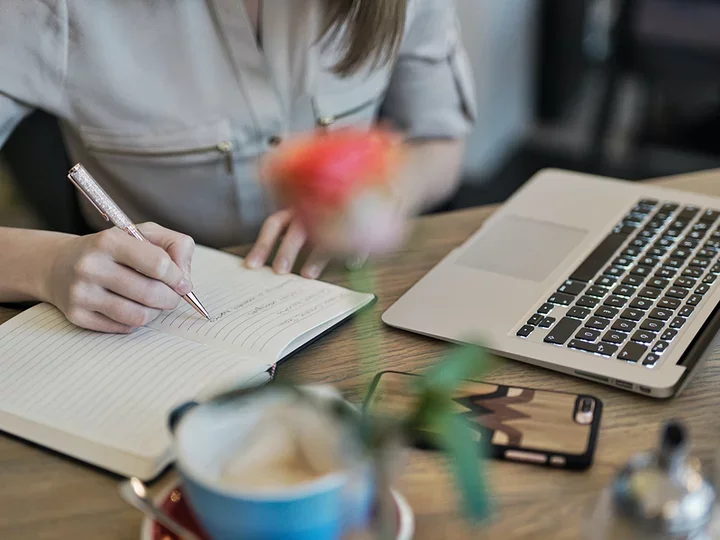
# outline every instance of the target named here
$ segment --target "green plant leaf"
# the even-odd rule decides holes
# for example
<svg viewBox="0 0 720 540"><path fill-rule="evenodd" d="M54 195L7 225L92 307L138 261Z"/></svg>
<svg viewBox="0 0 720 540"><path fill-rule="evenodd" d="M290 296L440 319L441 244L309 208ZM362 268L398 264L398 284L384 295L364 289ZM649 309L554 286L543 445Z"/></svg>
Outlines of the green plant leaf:
<svg viewBox="0 0 720 540"><path fill-rule="evenodd" d="M449 410L445 413L435 416L433 423L454 475L455 481L463 499L466 514L474 521L481 521L489 517L492 511L490 494L485 472L484 459L480 448L473 435L472 429L462 417Z"/></svg>
<svg viewBox="0 0 720 540"><path fill-rule="evenodd" d="M427 369L418 382L421 387L430 388L439 393L447 395L452 393L465 381L479 377L487 371L488 365L484 348L478 345L469 344L457 346L441 361Z"/></svg>

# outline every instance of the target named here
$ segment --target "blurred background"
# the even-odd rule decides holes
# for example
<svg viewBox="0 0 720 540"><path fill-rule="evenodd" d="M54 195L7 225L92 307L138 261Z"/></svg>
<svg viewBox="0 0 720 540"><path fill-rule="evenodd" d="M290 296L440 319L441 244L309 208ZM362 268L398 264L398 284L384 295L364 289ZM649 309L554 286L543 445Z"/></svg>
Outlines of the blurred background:
<svg viewBox="0 0 720 540"><path fill-rule="evenodd" d="M634 180L720 167L720 0L456 0L466 46L474 67L479 115L477 127L468 144L462 188L452 200L437 211L504 201L540 168L555 167ZM47 176L48 165L54 177L65 179L66 163L54 120L39 112L23 122L0 153L0 225L46 227L58 230L72 230L77 226L72 215L57 214L58 200L74 196L65 182L38 184L38 175ZM44 163L37 163L37 148L43 148Z"/></svg>

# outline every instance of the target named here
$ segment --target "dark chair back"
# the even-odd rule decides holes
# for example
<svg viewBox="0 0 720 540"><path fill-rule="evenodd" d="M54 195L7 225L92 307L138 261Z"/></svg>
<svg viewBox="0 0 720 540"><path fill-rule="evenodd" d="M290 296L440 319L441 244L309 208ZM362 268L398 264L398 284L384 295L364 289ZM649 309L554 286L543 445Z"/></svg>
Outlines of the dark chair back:
<svg viewBox="0 0 720 540"><path fill-rule="evenodd" d="M75 234L84 234L91 231L81 214L76 190L67 178L67 172L71 166L61 134L57 119L44 111L35 111L19 124L2 149L2 154L17 185L17 189L43 222L43 226L49 230Z"/></svg>

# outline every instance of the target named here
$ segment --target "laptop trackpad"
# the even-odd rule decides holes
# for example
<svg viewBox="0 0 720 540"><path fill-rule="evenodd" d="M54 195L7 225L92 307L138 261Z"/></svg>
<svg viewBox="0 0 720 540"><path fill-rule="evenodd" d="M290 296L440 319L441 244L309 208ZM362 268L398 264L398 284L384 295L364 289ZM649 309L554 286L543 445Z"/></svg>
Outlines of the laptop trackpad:
<svg viewBox="0 0 720 540"><path fill-rule="evenodd" d="M558 265L586 236L587 231L553 223L511 215L499 218L466 247L457 260L456 264L511 277L538 282L543 282Z"/></svg>

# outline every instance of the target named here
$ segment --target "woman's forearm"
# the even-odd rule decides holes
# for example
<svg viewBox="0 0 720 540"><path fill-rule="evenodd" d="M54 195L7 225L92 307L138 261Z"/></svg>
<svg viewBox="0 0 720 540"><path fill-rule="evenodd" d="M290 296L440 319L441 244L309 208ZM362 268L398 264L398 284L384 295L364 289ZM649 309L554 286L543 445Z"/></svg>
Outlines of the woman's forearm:
<svg viewBox="0 0 720 540"><path fill-rule="evenodd" d="M459 183L464 149L464 141L460 140L450 141L432 141L411 143L408 159L399 187L399 197L406 213L413 215L418 214L443 202L452 195Z"/></svg>
<svg viewBox="0 0 720 540"><path fill-rule="evenodd" d="M46 285L54 254L64 240L72 238L71 235L51 232L0 227L0 254L2 254L0 266L0 301L5 303L47 300Z"/></svg>

